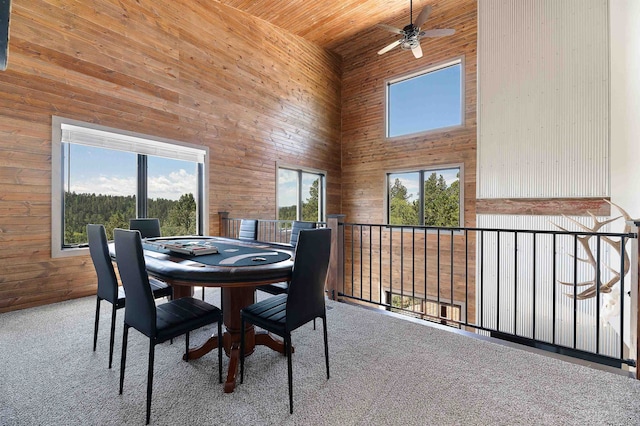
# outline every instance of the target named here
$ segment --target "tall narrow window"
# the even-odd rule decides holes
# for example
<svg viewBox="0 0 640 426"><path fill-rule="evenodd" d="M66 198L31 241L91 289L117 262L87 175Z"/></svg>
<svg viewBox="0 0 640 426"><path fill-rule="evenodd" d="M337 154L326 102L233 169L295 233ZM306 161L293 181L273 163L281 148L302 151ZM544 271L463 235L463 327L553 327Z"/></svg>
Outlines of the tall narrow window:
<svg viewBox="0 0 640 426"><path fill-rule="evenodd" d="M463 64L461 58L422 71L387 81L387 102L386 133L387 137L395 137L463 125L463 98Z"/></svg>
<svg viewBox="0 0 640 426"><path fill-rule="evenodd" d="M298 172L294 170L279 168L278 171L278 219L283 220L296 220L298 217L297 213L298 199Z"/></svg>
<svg viewBox="0 0 640 426"><path fill-rule="evenodd" d="M278 167L278 181L277 185L278 191L278 204L277 208L279 220L299 220L316 222L320 221L324 221L325 214L324 210L325 196L325 172Z"/></svg>
<svg viewBox="0 0 640 426"><path fill-rule="evenodd" d="M108 238L112 238L113 228L129 228L129 219L139 217L157 217L160 221L162 235L202 234L205 228L207 206L204 197L206 148L187 145L164 139L131 133L61 118L54 116L52 131L53 182L52 187L52 253L53 257L70 255L87 244L86 225L90 223L105 224Z"/></svg>
<svg viewBox="0 0 640 426"><path fill-rule="evenodd" d="M160 219L162 235L194 235L198 233L197 226L197 211L196 194L198 194L198 164L193 162L150 156L147 163L147 185L148 189L147 196L147 217L154 217Z"/></svg>
<svg viewBox="0 0 640 426"><path fill-rule="evenodd" d="M421 225L420 214L420 172L412 172L410 173L392 173L388 174L388 200L389 214L388 223L392 225Z"/></svg>
<svg viewBox="0 0 640 426"><path fill-rule="evenodd" d="M442 168L426 168L421 170L406 172L387 173L387 220L389 225L418 225L442 227L460 227L463 222L462 217L463 207L462 209L463 196L460 183L462 172L462 166L454 166Z"/></svg>
<svg viewBox="0 0 640 426"><path fill-rule="evenodd" d="M136 154L133 153L77 144L63 143L63 162L62 166L64 186L63 197L63 247L87 244L86 225L90 223L104 224L110 232L117 227L128 227L128 218L135 217L136 207Z"/></svg>

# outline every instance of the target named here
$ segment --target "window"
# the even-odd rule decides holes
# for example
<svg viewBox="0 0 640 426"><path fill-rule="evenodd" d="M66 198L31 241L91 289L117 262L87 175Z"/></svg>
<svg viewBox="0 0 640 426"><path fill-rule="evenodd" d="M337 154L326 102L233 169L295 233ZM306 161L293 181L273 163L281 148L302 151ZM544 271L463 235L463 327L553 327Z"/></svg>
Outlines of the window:
<svg viewBox="0 0 640 426"><path fill-rule="evenodd" d="M438 129L463 125L464 98L463 77L463 62L461 58L423 71L387 81L387 99L386 132L387 137L396 137Z"/></svg>
<svg viewBox="0 0 640 426"><path fill-rule="evenodd" d="M408 225L446 227L460 227L463 222L462 213L463 192L460 183L462 179L462 165L455 166L444 166L440 168L430 168L413 171L395 172L387 173L387 223L391 225Z"/></svg>
<svg viewBox="0 0 640 426"><path fill-rule="evenodd" d="M104 224L110 240L114 228L128 228L130 218L153 217L160 218L162 235L184 235L203 234L207 228L207 214L205 169L207 148L188 145L169 140L131 133L53 116L52 125L52 157L53 161L52 206L52 257L65 256L80 252L87 244L86 225L90 223Z"/></svg>
<svg viewBox="0 0 640 426"><path fill-rule="evenodd" d="M325 213L325 186L326 174L323 172L290 168L286 167L278 167L277 186L277 212L279 220L299 220L317 222L324 221Z"/></svg>
<svg viewBox="0 0 640 426"><path fill-rule="evenodd" d="M413 297L387 291L386 296L390 306L388 309L393 312L442 324L457 328L461 328L460 324L461 318L461 305L417 297Z"/></svg>

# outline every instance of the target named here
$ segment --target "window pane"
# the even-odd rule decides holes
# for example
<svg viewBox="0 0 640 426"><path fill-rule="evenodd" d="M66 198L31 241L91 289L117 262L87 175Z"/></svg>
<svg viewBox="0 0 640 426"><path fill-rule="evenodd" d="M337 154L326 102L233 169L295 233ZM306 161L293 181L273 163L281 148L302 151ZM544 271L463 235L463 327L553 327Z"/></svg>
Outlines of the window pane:
<svg viewBox="0 0 640 426"><path fill-rule="evenodd" d="M185 235L197 235L196 222L197 207L195 199L198 187L197 176L197 163L159 157L149 156L147 160L147 173L148 217L159 218L161 226L161 232L163 236Z"/></svg>
<svg viewBox="0 0 640 426"><path fill-rule="evenodd" d="M133 153L73 144L63 144L64 220L63 245L87 244L86 225L90 223L105 224L108 239L112 239L113 229L117 227L128 228L129 217L135 217L136 201L136 174L137 156Z"/></svg>
<svg viewBox="0 0 640 426"><path fill-rule="evenodd" d="M52 116L52 177L62 176L52 180L52 217L51 248L53 257L82 254L85 250L67 250L87 243L86 228L87 223L105 224L108 239L113 239L113 229L117 227L128 228L130 219L139 215L150 218L150 213L167 219L162 221L174 227L180 225L179 233L197 233L201 224L205 230L208 225L207 204L194 206L201 191L207 151L204 147L187 146L175 141L122 131ZM171 204L180 206L181 216L170 208ZM143 172L138 170L139 164L147 164L149 168ZM137 161L142 154L148 161ZM178 231L169 229L163 231L170 234ZM137 213L138 205L143 209ZM169 157L176 160L162 160ZM197 219L193 218L192 210Z"/></svg>
<svg viewBox="0 0 640 426"><path fill-rule="evenodd" d="M298 198L297 183L297 172L293 170L283 169L278 169L278 219L283 220L297 220L297 202Z"/></svg>
<svg viewBox="0 0 640 426"><path fill-rule="evenodd" d="M302 221L312 221L314 222L319 221L319 198L320 182L320 178L317 174L303 173L302 174Z"/></svg>
<svg viewBox="0 0 640 426"><path fill-rule="evenodd" d="M462 125L461 63L428 72L418 76L389 84L388 89L388 137L399 136L458 125Z"/></svg>
<svg viewBox="0 0 640 426"><path fill-rule="evenodd" d="M419 186L420 176L418 172L413 173L391 174L388 175L389 212L388 213L390 225L420 225L419 214Z"/></svg>
<svg viewBox="0 0 640 426"><path fill-rule="evenodd" d="M460 223L460 184L459 180L460 168L453 168L434 171L425 171L424 194L424 225L432 226L458 227Z"/></svg>

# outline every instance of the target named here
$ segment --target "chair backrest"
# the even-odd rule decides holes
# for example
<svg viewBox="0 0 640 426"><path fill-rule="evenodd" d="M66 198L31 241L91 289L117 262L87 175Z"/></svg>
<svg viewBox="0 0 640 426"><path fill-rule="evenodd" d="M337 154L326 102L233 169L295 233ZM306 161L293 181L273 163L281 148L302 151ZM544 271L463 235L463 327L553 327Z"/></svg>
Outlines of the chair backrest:
<svg viewBox="0 0 640 426"><path fill-rule="evenodd" d="M240 225L238 237L241 240L256 240L258 231L258 220L242 219Z"/></svg>
<svg viewBox="0 0 640 426"><path fill-rule="evenodd" d="M97 296L114 304L115 304L117 299L118 291L118 284L116 275L109 252L108 243L104 226L99 224L88 224L87 229L89 249L92 261L97 275L98 283Z"/></svg>
<svg viewBox="0 0 640 426"><path fill-rule="evenodd" d="M136 219L130 219L129 226L130 230L139 230L142 238L150 238L161 237L160 223L158 218L140 218Z"/></svg>
<svg viewBox="0 0 640 426"><path fill-rule="evenodd" d="M323 228L322 229L300 230L291 279L289 286L286 310L286 328L291 331L324 314L325 310L325 284L329 263L331 244L331 229Z"/></svg>
<svg viewBox="0 0 640 426"><path fill-rule="evenodd" d="M291 230L290 239L290 244L295 248L298 242L298 236L301 230L306 229L312 229L316 228L316 224L317 223L313 222L293 221Z"/></svg>
<svg viewBox="0 0 640 426"><path fill-rule="evenodd" d="M132 230L114 229L116 259L121 279L126 292L125 323L149 337L156 336L156 308L146 269L146 265L139 231Z"/></svg>

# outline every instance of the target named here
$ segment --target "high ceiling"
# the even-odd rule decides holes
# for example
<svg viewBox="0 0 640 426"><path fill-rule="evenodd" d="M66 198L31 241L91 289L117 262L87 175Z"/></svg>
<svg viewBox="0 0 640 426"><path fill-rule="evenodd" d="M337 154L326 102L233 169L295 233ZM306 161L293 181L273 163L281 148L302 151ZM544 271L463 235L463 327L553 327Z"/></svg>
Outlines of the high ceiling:
<svg viewBox="0 0 640 426"><path fill-rule="evenodd" d="M316 44L340 54L350 40L382 23L401 28L409 23L410 0L245 0L217 0L222 4L230 6L262 19ZM458 0L413 0L413 20L423 8L430 3L433 8L431 17L444 13L445 8L450 10Z"/></svg>

